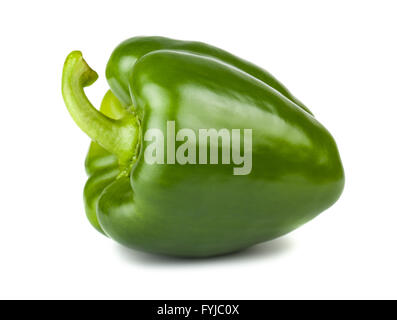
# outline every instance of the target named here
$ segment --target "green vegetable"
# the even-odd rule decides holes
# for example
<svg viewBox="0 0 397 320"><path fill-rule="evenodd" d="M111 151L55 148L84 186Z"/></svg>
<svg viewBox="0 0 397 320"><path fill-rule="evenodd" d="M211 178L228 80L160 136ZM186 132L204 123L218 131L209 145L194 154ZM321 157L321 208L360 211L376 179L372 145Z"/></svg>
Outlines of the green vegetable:
<svg viewBox="0 0 397 320"><path fill-rule="evenodd" d="M137 37L125 41L114 50L107 65L106 74L111 90L106 93L99 112L92 106L82 89L97 80L97 75L84 61L80 52L72 52L65 61L62 82L62 91L66 106L76 123L93 139L86 160L86 169L89 177L84 190L85 209L89 220L96 229L126 246L149 252L172 255L199 257L217 255L235 251L284 235L310 220L329 207L339 198L344 186L344 172L336 145L330 133L317 121L309 110L269 73L222 50L203 43L180 41L158 37ZM205 145L200 138L203 129L231 134L229 147L220 136L214 140L218 145ZM158 136L147 139L147 133L153 129L163 133L167 144L163 150L157 149ZM146 160L147 151L153 149L154 163ZM167 130L171 126L177 134L176 140ZM196 137L179 136L179 132L189 132ZM242 163L243 155L251 155L251 163L244 157L247 163ZM234 151L234 146L241 147L237 155ZM218 150L218 160L212 157Z"/></svg>

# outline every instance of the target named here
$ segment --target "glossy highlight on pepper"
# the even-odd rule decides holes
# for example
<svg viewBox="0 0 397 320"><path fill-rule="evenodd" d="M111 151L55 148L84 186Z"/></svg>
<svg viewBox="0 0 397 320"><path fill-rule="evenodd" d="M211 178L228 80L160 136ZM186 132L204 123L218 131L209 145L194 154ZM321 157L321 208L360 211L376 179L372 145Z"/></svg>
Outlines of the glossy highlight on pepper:
<svg viewBox="0 0 397 320"><path fill-rule="evenodd" d="M89 221L99 231L127 247L154 253L190 257L205 257L233 252L284 235L310 220L329 207L339 198L344 186L344 172L337 147L331 135L316 119L308 108L291 94L282 84L266 71L221 49L200 42L182 41L159 37L134 37L123 42L113 52L106 67L106 76L111 89L105 94L99 111L90 103L83 89L96 81L97 75L87 64L79 51L71 52L65 62L62 80L62 91L65 103L74 121L92 139L85 165L89 178L84 189L85 208ZM242 129L252 130L252 170L246 175L231 175L234 164L210 163L203 165L196 163L146 163L143 155L150 142L144 139L145 132L154 129L166 132L168 122L174 122L176 131L187 128L198 134L201 129L227 130ZM193 142L175 141L176 148L186 142L199 153L200 146L197 140Z"/></svg>

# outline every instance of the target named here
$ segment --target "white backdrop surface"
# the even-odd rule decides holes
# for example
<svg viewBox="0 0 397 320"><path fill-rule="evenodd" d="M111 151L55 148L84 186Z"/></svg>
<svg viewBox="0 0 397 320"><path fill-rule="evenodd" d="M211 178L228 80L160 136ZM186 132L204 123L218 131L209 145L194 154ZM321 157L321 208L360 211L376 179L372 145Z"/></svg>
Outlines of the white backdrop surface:
<svg viewBox="0 0 397 320"><path fill-rule="evenodd" d="M397 68L397 3L393 1L128 1L70 1L3 1L0 5L1 48L0 53L1 120L0 133L1 148L0 273L0 298L39 298L180 299L374 298L397 298L397 231L396 188L397 138L396 116ZM107 87L104 72L109 54L119 42L136 35L159 35L182 39L203 41L220 47L257 64L271 72L311 109L316 116L332 133L338 145L346 172L346 185L343 195L335 205L301 228L279 239L258 246L238 254L206 260L180 260L154 256L126 249L96 232L86 220L82 200L82 190L86 179L83 163L89 140L72 121L63 103L60 87L61 72L65 57L71 50L81 50L89 64L99 73L99 80L85 92L97 106Z"/></svg>

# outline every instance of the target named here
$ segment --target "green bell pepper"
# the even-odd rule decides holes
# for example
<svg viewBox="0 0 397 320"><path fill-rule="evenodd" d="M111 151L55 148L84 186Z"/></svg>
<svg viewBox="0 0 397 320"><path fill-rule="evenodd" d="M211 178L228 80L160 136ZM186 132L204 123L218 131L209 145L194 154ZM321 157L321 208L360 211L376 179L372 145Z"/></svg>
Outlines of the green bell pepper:
<svg viewBox="0 0 397 320"><path fill-rule="evenodd" d="M153 253L194 257L212 256L236 251L284 235L310 220L329 207L339 198L344 186L344 173L337 147L331 135L314 117L312 113L269 73L252 64L215 47L199 42L180 41L159 37L134 37L120 44L112 54L106 68L106 76L111 90L106 93L99 111L92 106L82 89L97 80L97 74L86 63L78 51L71 52L65 62L62 80L62 91L65 103L75 122L92 140L85 164L89 178L84 189L85 207L88 219L96 229L125 246ZM185 137L171 141L168 124L173 123L177 132L186 128L199 137L202 129L231 132L231 138L238 138L235 145L250 153L251 167L242 174L234 174L237 163L212 161L212 152L228 156L235 151L218 136L215 145L203 145L203 140ZM155 148L155 163L146 161L146 152L157 138L146 139L146 134L153 129L166 133L167 146L163 154ZM192 153L184 162L178 162L169 146L172 142L180 157ZM246 144L246 133L251 132L251 144ZM236 159L241 159L240 151Z"/></svg>

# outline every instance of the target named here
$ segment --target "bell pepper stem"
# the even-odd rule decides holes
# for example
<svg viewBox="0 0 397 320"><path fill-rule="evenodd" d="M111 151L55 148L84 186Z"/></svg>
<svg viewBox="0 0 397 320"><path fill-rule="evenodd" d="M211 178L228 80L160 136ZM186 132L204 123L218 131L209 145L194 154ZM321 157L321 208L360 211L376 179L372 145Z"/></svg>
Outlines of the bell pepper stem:
<svg viewBox="0 0 397 320"><path fill-rule="evenodd" d="M135 155L137 147L139 135L139 126L134 114L129 114L122 118L117 120L108 117L93 106L88 99L84 91L84 88L94 83L98 77L97 73L89 67L83 58L81 52L77 51L73 51L67 57L64 65L62 79L62 92L64 101L68 110L75 122L92 140L96 142L109 152L117 156L121 164L127 164Z"/></svg>

